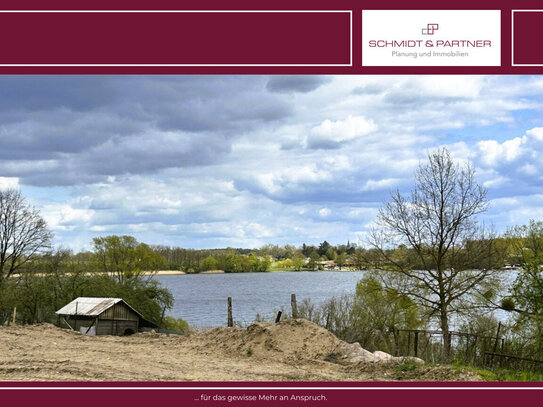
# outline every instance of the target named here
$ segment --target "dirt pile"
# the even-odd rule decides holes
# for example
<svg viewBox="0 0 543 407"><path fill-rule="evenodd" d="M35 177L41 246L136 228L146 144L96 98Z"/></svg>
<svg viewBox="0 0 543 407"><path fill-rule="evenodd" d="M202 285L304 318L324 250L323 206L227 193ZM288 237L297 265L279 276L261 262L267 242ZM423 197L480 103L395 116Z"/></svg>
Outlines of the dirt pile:
<svg viewBox="0 0 543 407"><path fill-rule="evenodd" d="M323 381L452 380L481 380L478 376L470 372L461 372L449 367L431 367L395 360L382 362L383 356L365 351L357 344L347 344L319 326L304 320L288 320L278 324L258 323L246 328L219 328L182 336L151 333L143 333L126 337L104 336L89 336L46 324L32 326L0 327L0 380L5 381L232 381Z"/></svg>
<svg viewBox="0 0 543 407"><path fill-rule="evenodd" d="M299 320L287 320L277 324L264 322L251 325L246 329L242 328L217 328L198 334L198 341L195 345L199 349L214 349L226 355L235 356L250 356L261 359L292 360L306 360L323 359L337 348L342 342L330 332L307 320L297 319Z"/></svg>
<svg viewBox="0 0 543 407"><path fill-rule="evenodd" d="M199 335L195 346L200 350L212 348L231 356L242 356L247 355L256 358L288 361L297 360L324 360L339 363L352 363L365 362L374 363L397 362L404 361L406 358L397 358L384 352L378 351L372 353L364 349L357 343L349 344L341 340L325 329L305 319L284 320L277 324L267 322L255 323L246 329L240 328L216 328ZM416 363L423 364L423 360L416 358L407 358Z"/></svg>

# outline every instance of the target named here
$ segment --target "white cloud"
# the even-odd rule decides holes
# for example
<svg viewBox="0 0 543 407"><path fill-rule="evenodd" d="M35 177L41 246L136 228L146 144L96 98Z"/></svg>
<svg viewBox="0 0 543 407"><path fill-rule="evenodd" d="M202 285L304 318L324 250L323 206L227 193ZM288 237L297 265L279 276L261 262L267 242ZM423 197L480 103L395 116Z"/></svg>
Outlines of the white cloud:
<svg viewBox="0 0 543 407"><path fill-rule="evenodd" d="M0 190L5 189L18 189L19 187L19 179L16 177L0 177Z"/></svg>
<svg viewBox="0 0 543 407"><path fill-rule="evenodd" d="M354 139L374 132L378 127L373 120L369 120L361 116L355 116L349 115L348 117L342 120L338 120L334 121L327 119L317 126L313 127L311 131L312 135L335 142L340 142L349 141Z"/></svg>
<svg viewBox="0 0 543 407"><path fill-rule="evenodd" d="M479 96L487 80L485 77L477 76L442 75L438 75L434 76L414 77L415 85L412 86L420 92L442 98L464 98L473 99Z"/></svg>
<svg viewBox="0 0 543 407"><path fill-rule="evenodd" d="M331 210L328 208L324 207L324 208L319 209L318 214L319 212L319 216L324 217L326 217L330 215L331 214Z"/></svg>
<svg viewBox="0 0 543 407"><path fill-rule="evenodd" d="M398 179L392 178L387 179L374 180L372 179L367 180L362 189L362 190L367 191L377 190L379 189L390 188L396 185L398 185L399 181Z"/></svg>
<svg viewBox="0 0 543 407"><path fill-rule="evenodd" d="M476 145L479 151L479 157L484 164L490 167L499 167L513 163L518 164L518 168L533 175L537 172L536 168L543 168L541 157L543 150L543 127L539 127L526 131L525 135L506 140L501 143L495 140L484 140L477 143Z"/></svg>
<svg viewBox="0 0 543 407"><path fill-rule="evenodd" d="M45 205L41 209L41 213L50 228L54 231L62 231L78 229L84 229L90 227L95 211L85 208L77 208L73 206L75 202L70 202L66 203L54 203Z"/></svg>

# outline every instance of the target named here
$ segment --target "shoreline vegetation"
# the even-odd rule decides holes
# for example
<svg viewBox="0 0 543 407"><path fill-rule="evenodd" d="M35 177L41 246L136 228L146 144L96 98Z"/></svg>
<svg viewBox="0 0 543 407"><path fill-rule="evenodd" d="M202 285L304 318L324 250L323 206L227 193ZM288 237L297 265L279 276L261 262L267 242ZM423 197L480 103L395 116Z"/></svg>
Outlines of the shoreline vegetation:
<svg viewBox="0 0 543 407"><path fill-rule="evenodd" d="M195 275L224 274L236 274L216 269L218 270L211 270L189 273L179 270L167 270L147 271L143 271L138 275L145 276L160 276L183 275ZM349 272L364 271L368 269L341 268L343 269L325 270L298 270L272 269L265 272L271 273L298 272L321 272L325 271L334 272ZM107 276L107 273L93 272L86 272L82 275L89 276L102 274ZM49 275L46 273L34 273L34 277L43 277ZM9 277L15 279L23 277L20 274L14 274ZM248 274L252 272L244 272ZM69 273L65 274L69 276Z"/></svg>

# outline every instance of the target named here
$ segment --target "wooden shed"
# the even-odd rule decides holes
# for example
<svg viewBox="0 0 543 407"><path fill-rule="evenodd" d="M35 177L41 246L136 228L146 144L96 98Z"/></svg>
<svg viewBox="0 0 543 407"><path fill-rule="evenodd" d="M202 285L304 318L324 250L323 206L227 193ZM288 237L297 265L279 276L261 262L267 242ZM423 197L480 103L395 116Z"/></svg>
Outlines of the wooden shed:
<svg viewBox="0 0 543 407"><path fill-rule="evenodd" d="M120 298L79 297L55 312L61 320L61 326L66 326L73 330L92 335L129 335L137 332L141 327L157 328L157 326L144 318L141 314Z"/></svg>

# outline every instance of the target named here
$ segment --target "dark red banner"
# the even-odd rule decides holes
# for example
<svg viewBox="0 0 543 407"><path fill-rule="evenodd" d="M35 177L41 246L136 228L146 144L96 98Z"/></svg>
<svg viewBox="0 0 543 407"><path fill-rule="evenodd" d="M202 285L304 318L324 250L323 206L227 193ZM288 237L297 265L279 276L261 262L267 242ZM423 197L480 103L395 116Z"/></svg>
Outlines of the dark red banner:
<svg viewBox="0 0 543 407"><path fill-rule="evenodd" d="M0 11L0 35L1 39L0 65L16 67L82 67L105 66L125 67L232 66L351 66L351 11L191 11L187 10L169 11L73 11Z"/></svg>
<svg viewBox="0 0 543 407"><path fill-rule="evenodd" d="M512 12L513 65L529 66L530 65L539 65L543 66L543 44L540 40L543 34L542 30L543 24L543 9L538 11L516 10Z"/></svg>
<svg viewBox="0 0 543 407"><path fill-rule="evenodd" d="M442 407L455 407L462 404L469 405L492 405L496 407L531 404L543 397L543 388L531 386L488 387L476 387L468 383L445 387L441 384L426 386L405 384L385 386L372 386L367 384L363 387L350 385L342 387L334 387L327 383L315 384L309 386L277 383L273 388L255 383L235 388L225 388L225 384L205 386L205 382L192 384L186 384L181 387L163 387L148 384L144 387L121 386L48 388L36 387L32 389L0 388L0 396L5 404L30 405L47 400L59 407L77 405L83 407L101 405L130 405L141 406L145 405L176 404L185 406L220 405L267 405L300 406L375 405L382 406L405 405L419 405L424 406L438 404Z"/></svg>

